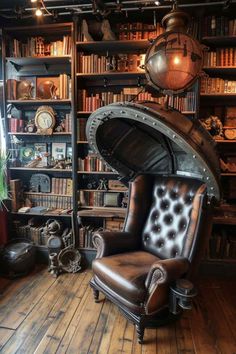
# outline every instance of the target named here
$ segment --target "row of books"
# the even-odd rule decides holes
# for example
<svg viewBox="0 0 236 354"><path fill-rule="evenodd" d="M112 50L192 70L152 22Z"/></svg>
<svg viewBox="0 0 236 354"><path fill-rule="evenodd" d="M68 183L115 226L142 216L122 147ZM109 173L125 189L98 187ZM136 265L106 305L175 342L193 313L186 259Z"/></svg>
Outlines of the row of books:
<svg viewBox="0 0 236 354"><path fill-rule="evenodd" d="M225 80L221 78L202 77L201 80L201 93L206 93L210 94L219 93L236 93L236 81L229 80Z"/></svg>
<svg viewBox="0 0 236 354"><path fill-rule="evenodd" d="M84 206L99 207L103 207L104 205L104 193L102 192L96 191L88 191L80 190L79 193L79 205L83 207Z"/></svg>
<svg viewBox="0 0 236 354"><path fill-rule="evenodd" d="M72 196L73 186L73 181L72 179L64 178L52 178L51 181L51 193L54 194L63 195L67 195Z"/></svg>
<svg viewBox="0 0 236 354"><path fill-rule="evenodd" d="M214 232L209 241L209 248L207 251L207 256L212 259L236 259L236 239L235 234L229 234L228 236L226 232Z"/></svg>
<svg viewBox="0 0 236 354"><path fill-rule="evenodd" d="M168 96L168 106L169 106L181 112L186 111L195 112L196 110L196 93L190 91L189 93L188 91L184 97L174 96Z"/></svg>
<svg viewBox="0 0 236 354"><path fill-rule="evenodd" d="M71 81L70 77L66 74L60 74L59 79L59 99L70 99L71 97Z"/></svg>
<svg viewBox="0 0 236 354"><path fill-rule="evenodd" d="M134 72L139 71L143 72L142 66L144 65L145 59L145 54L128 54L124 55L118 54L115 56L110 57L106 56L102 56L95 54L88 55L84 55L81 53L79 62L79 66L78 70L82 73L103 73L108 71L129 72Z"/></svg>
<svg viewBox="0 0 236 354"><path fill-rule="evenodd" d="M83 226L79 228L79 247L82 248L94 248L93 242L92 240L93 234L97 231L102 229L100 229L96 228L90 225L88 226Z"/></svg>
<svg viewBox="0 0 236 354"><path fill-rule="evenodd" d="M86 134L86 130L87 118L79 118L77 121L77 139L80 141L86 141L87 139Z"/></svg>
<svg viewBox="0 0 236 354"><path fill-rule="evenodd" d="M32 37L28 38L26 44L14 38L13 41L10 41L9 48L9 56L14 57L32 57L53 56L63 56L71 54L71 47L72 45L70 36L63 36L62 40L53 41L49 42L44 39L45 38L41 37Z"/></svg>
<svg viewBox="0 0 236 354"><path fill-rule="evenodd" d="M19 132L23 132L24 130L25 125L26 125L24 120L16 118L9 118L8 121L8 131L14 133Z"/></svg>
<svg viewBox="0 0 236 354"><path fill-rule="evenodd" d="M153 38L154 39L158 36L164 32L163 26L162 28L159 22L158 24L157 22L156 26L151 24L147 24L140 22L136 22L132 23L118 23L116 26L116 30L118 33L118 39L121 40L134 40L149 39Z"/></svg>
<svg viewBox="0 0 236 354"><path fill-rule="evenodd" d="M98 158L94 156L88 155L83 159L79 158L78 161L78 167L79 171L86 171L106 172L110 172L111 170L110 168L106 166L104 162Z"/></svg>
<svg viewBox="0 0 236 354"><path fill-rule="evenodd" d="M71 111L70 113L66 113L65 116L63 127L64 128L64 132L72 132L72 116Z"/></svg>
<svg viewBox="0 0 236 354"><path fill-rule="evenodd" d="M95 94L91 94L91 96L87 96L90 94L85 90L80 90L79 95L79 102L80 110L83 111L93 111L101 107L112 103L119 102L130 101L136 97L136 100L147 100L152 101L159 102L159 98L154 98L150 93L146 92L138 93L137 95L137 89L133 92L128 93L127 89L123 89L120 93L116 93L108 91Z"/></svg>
<svg viewBox="0 0 236 354"><path fill-rule="evenodd" d="M207 16L204 18L203 25L203 30L202 32L203 36L232 36L236 35L236 19L231 19L227 18L224 16L217 16L213 15L211 16Z"/></svg>
<svg viewBox="0 0 236 354"><path fill-rule="evenodd" d="M124 219L122 218L106 218L104 221L104 226L105 230L110 231L121 231L123 228L124 223Z"/></svg>
<svg viewBox="0 0 236 354"><path fill-rule="evenodd" d="M218 66L236 66L236 48L216 48L216 50L215 51L205 52L204 55L204 60L203 62L204 66L209 66L213 67Z"/></svg>
<svg viewBox="0 0 236 354"><path fill-rule="evenodd" d="M71 196L56 195L52 195L48 194L47 195L38 193L38 194L27 192L28 193L24 193L25 198L31 202L33 206L39 206L46 207L52 209L72 209L73 205Z"/></svg>

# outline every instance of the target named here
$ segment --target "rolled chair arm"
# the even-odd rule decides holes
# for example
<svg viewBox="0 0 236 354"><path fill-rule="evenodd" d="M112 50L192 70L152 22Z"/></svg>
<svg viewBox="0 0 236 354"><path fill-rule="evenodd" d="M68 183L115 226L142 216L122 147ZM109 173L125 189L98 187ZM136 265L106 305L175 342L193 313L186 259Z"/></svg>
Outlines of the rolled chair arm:
<svg viewBox="0 0 236 354"><path fill-rule="evenodd" d="M145 283L147 290L147 297L144 305L145 311L148 315L149 314L153 313L165 306L166 306L168 297L169 288L169 284L183 276L188 271L189 267L189 261L185 258L173 258L171 259L161 260L154 263L151 268L147 276Z"/></svg>
<svg viewBox="0 0 236 354"><path fill-rule="evenodd" d="M128 232L113 232L105 231L103 232L95 232L93 236L93 243L96 249L97 249L97 253L96 258L100 258L102 257L136 250L138 247L137 237Z"/></svg>
<svg viewBox="0 0 236 354"><path fill-rule="evenodd" d="M147 288L153 287L151 286L154 285L157 280L159 284L168 283L169 283L179 278L187 272L189 268L189 263L188 259L184 258L170 258L172 259L167 259L158 261L153 264L147 276L146 281L145 283Z"/></svg>

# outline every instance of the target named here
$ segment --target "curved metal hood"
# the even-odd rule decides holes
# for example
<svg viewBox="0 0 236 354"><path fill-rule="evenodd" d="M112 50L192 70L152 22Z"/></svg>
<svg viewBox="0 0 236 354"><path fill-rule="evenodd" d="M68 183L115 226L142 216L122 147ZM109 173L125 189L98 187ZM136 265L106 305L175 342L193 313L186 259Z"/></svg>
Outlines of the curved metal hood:
<svg viewBox="0 0 236 354"><path fill-rule="evenodd" d="M114 103L100 108L91 114L88 120L86 128L86 132L89 144L98 155L103 159L116 171L122 176L131 179L136 175L142 173L151 173L163 175L182 175L200 179L206 183L209 196L213 196L217 199L220 199L220 194L219 179L220 175L219 160L215 148L215 143L213 139L197 120L191 120L178 112L166 108L156 103L150 102L126 103Z"/></svg>

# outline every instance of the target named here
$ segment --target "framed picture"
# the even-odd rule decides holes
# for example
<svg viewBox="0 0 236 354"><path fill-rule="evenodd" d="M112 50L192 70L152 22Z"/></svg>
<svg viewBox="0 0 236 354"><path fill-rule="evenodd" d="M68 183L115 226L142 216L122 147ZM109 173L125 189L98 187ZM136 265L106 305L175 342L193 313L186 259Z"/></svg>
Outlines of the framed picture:
<svg viewBox="0 0 236 354"><path fill-rule="evenodd" d="M53 159L54 157L54 160L62 160L66 158L66 143L52 143L52 151L51 153Z"/></svg>

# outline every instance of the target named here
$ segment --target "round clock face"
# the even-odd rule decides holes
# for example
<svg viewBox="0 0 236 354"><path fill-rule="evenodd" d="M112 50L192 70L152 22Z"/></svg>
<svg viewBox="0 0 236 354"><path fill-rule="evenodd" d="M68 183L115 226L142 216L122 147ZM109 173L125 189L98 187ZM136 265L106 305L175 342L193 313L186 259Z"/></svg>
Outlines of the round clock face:
<svg viewBox="0 0 236 354"><path fill-rule="evenodd" d="M23 153L24 157L28 158L32 156L33 156L34 151L33 150L32 148L25 148L23 151Z"/></svg>
<svg viewBox="0 0 236 354"><path fill-rule="evenodd" d="M40 112L37 118L37 125L42 129L47 129L52 127L53 123L53 119L50 113L46 112L42 112L44 111Z"/></svg>

